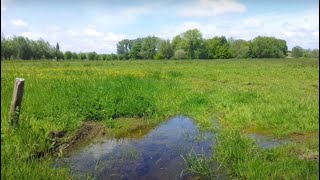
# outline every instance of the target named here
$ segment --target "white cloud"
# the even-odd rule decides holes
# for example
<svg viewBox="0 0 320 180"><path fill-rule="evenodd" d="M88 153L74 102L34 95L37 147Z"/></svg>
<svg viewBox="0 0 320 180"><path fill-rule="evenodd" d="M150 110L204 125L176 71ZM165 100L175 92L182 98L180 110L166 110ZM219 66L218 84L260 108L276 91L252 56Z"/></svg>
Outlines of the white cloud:
<svg viewBox="0 0 320 180"><path fill-rule="evenodd" d="M200 16L198 17L205 16L211 16L220 15L228 13L241 13L246 11L246 6L240 3L235 0L199 0L195 3L187 4L186 6L181 8L178 12L178 15L190 17Z"/></svg>
<svg viewBox="0 0 320 180"><path fill-rule="evenodd" d="M87 36L96 37L102 37L103 35L103 33L101 32L99 32L94 28L89 27L84 30L84 31Z"/></svg>
<svg viewBox="0 0 320 180"><path fill-rule="evenodd" d="M22 32L21 35L22 36L35 40L37 40L44 37L44 34L40 33L32 32L28 31L26 32Z"/></svg>
<svg viewBox="0 0 320 180"><path fill-rule="evenodd" d="M96 17L95 20L97 24L104 25L114 26L115 25L125 25L134 23L138 18L139 17L146 14L146 13L150 12L150 7L144 6L140 7L131 7L120 10L117 12L107 12L100 14L96 14L95 17Z"/></svg>
<svg viewBox="0 0 320 180"><path fill-rule="evenodd" d="M190 29L197 28L202 32L204 38L210 38L216 36L221 36L232 37L238 39L250 40L258 36L271 36L286 40L289 49L296 45L299 45L305 48L319 48L319 20L318 9L311 10L285 14L261 14L257 16L252 16L242 19L236 21L224 18L211 18L206 22L189 21L185 22L168 25L160 29L156 35L162 38L167 39L167 38L171 39L175 36Z"/></svg>
<svg viewBox="0 0 320 180"><path fill-rule="evenodd" d="M105 37L104 35L104 40L107 41L120 41L126 38L127 37L123 34L117 34L110 32L108 33L106 33Z"/></svg>
<svg viewBox="0 0 320 180"><path fill-rule="evenodd" d="M243 19L242 23L244 26L249 27L261 27L263 24L262 20L258 18L248 18L244 20Z"/></svg>
<svg viewBox="0 0 320 180"><path fill-rule="evenodd" d="M316 31L311 34L316 38L319 39L319 31Z"/></svg>
<svg viewBox="0 0 320 180"><path fill-rule="evenodd" d="M190 21L179 24L175 24L166 26L159 31L160 32L154 33L154 34L159 37L165 39L171 39L175 36L184 32L191 29L196 29L200 30L204 37L205 38L213 37L211 36L217 33L214 32L217 32L217 28L216 25L212 24L203 24L196 22Z"/></svg>
<svg viewBox="0 0 320 180"><path fill-rule="evenodd" d="M72 30L67 30L66 33L71 36L77 36L80 34L76 31Z"/></svg>
<svg viewBox="0 0 320 180"><path fill-rule="evenodd" d="M20 19L16 19L18 20L12 20L11 22L14 26L19 27L27 27L28 25L28 23Z"/></svg>
<svg viewBox="0 0 320 180"><path fill-rule="evenodd" d="M84 33L73 29L67 29L57 26L52 26L45 29L41 31L26 31L19 34L23 36L34 40L38 40L40 38L44 38L44 40L49 42L52 46L59 42L60 48L62 51L85 52L89 52L94 51L98 53L116 53L116 46L117 42L127 37L126 35L113 32L101 32L97 31L93 25L88 25L88 28L84 29L88 32Z"/></svg>

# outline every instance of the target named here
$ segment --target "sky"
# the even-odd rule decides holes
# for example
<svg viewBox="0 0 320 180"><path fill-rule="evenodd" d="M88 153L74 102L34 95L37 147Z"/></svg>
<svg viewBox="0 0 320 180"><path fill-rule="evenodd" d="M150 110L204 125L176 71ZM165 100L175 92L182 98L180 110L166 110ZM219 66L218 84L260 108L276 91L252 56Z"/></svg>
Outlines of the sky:
<svg viewBox="0 0 320 180"><path fill-rule="evenodd" d="M217 36L224 36L228 38L250 40L258 36L271 36L286 40L289 50L294 46L298 45L306 49L319 49L319 0L313 0L198 0L103 0L27 0L1 0L1 31L6 38L16 36L24 36L34 40L41 38L53 45L59 42L60 50L65 51L69 50L73 52L87 52L94 51L98 53L116 53L116 43L123 39L132 39L154 35L164 39L171 39L175 36L187 30L197 28L202 32L204 38L211 38Z"/></svg>

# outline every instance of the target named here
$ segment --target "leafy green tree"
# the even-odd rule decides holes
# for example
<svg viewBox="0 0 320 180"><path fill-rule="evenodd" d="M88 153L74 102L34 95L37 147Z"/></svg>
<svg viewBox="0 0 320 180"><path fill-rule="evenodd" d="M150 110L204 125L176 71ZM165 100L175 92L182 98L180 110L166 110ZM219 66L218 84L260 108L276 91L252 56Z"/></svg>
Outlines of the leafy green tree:
<svg viewBox="0 0 320 180"><path fill-rule="evenodd" d="M111 56L111 60L120 60L120 57L116 54L112 53Z"/></svg>
<svg viewBox="0 0 320 180"><path fill-rule="evenodd" d="M13 40L15 44L15 46L17 49L17 58L24 60L28 60L32 58L32 51L29 39L21 36L17 36L19 37L14 37Z"/></svg>
<svg viewBox="0 0 320 180"><path fill-rule="evenodd" d="M187 53L182 49L177 50L174 54L174 57L172 58L177 59L187 59L188 58Z"/></svg>
<svg viewBox="0 0 320 180"><path fill-rule="evenodd" d="M17 58L17 51L18 53L15 42L14 41L9 39L10 40L5 40L4 43L3 53L4 59L8 59L8 60L12 58Z"/></svg>
<svg viewBox="0 0 320 180"><path fill-rule="evenodd" d="M64 55L60 50L59 44L57 42L56 46L56 50L55 55L57 60L64 59Z"/></svg>
<svg viewBox="0 0 320 180"><path fill-rule="evenodd" d="M241 39L236 40L230 39L229 38L228 42L230 45L230 49L231 57L234 58L248 58L249 56L249 42L246 41Z"/></svg>
<svg viewBox="0 0 320 180"><path fill-rule="evenodd" d="M88 55L88 59L91 60L96 60L97 53L95 52L89 52Z"/></svg>
<svg viewBox="0 0 320 180"><path fill-rule="evenodd" d="M107 55L106 54L102 54L101 56L101 60L107 60Z"/></svg>
<svg viewBox="0 0 320 180"><path fill-rule="evenodd" d="M295 46L294 48L293 46L291 53L293 57L298 58L303 56L303 48L299 46Z"/></svg>
<svg viewBox="0 0 320 180"><path fill-rule="evenodd" d="M57 42L56 46L56 50L59 51L60 50L59 45Z"/></svg>
<svg viewBox="0 0 320 180"><path fill-rule="evenodd" d="M84 53L80 52L79 54L79 58L82 60L86 60L87 58L87 57L86 53Z"/></svg>
<svg viewBox="0 0 320 180"><path fill-rule="evenodd" d="M38 46L39 44L39 49L41 56L41 58L49 59L53 59L55 56L55 48L52 46L47 42L42 39L39 39L37 42Z"/></svg>
<svg viewBox="0 0 320 180"><path fill-rule="evenodd" d="M287 54L287 47L286 42L285 40L277 39L273 37L266 37L258 36L251 41L249 47L249 56L253 58L281 58L286 56Z"/></svg>
<svg viewBox="0 0 320 180"><path fill-rule="evenodd" d="M70 51L66 51L64 55L65 59L68 60L72 59L72 52Z"/></svg>
<svg viewBox="0 0 320 180"><path fill-rule="evenodd" d="M303 57L306 58L311 58L312 57L312 53L311 49L303 49Z"/></svg>
<svg viewBox="0 0 320 180"><path fill-rule="evenodd" d="M314 58L319 58L319 49L315 49L311 51L311 57Z"/></svg>
<svg viewBox="0 0 320 180"><path fill-rule="evenodd" d="M129 54L132 44L129 39L125 39L120 41L117 43L117 52L121 59L129 59Z"/></svg>
<svg viewBox="0 0 320 180"><path fill-rule="evenodd" d="M153 59L156 53L159 46L160 39L154 36L149 36L145 38L144 37L141 45L141 49L140 54L141 55L143 59Z"/></svg>
<svg viewBox="0 0 320 180"><path fill-rule="evenodd" d="M172 41L172 46L174 53L177 49L178 50L183 48L183 41L181 35L178 35L174 37Z"/></svg>
<svg viewBox="0 0 320 180"><path fill-rule="evenodd" d="M159 47L159 51L157 57L157 59L169 59L173 56L174 52L170 42L169 40L163 41L165 40L162 40Z"/></svg>
<svg viewBox="0 0 320 180"><path fill-rule="evenodd" d="M76 59L75 60L79 58L77 53L75 52L73 52L72 55L72 59Z"/></svg>
<svg viewBox="0 0 320 180"><path fill-rule="evenodd" d="M102 56L98 54L96 54L95 60L102 60Z"/></svg>
<svg viewBox="0 0 320 180"><path fill-rule="evenodd" d="M141 50L143 38L136 38L138 39L130 40L130 43L131 45L129 51L129 55L130 59L142 59L141 52Z"/></svg>
<svg viewBox="0 0 320 180"><path fill-rule="evenodd" d="M230 45L227 41L227 39L223 36L221 37L216 37L209 39L205 41L205 45L208 52L208 54L207 54L209 59L226 59L231 58Z"/></svg>
<svg viewBox="0 0 320 180"><path fill-rule="evenodd" d="M173 43L174 49L182 49L186 52L188 57L192 59L199 58L201 50L201 48L203 48L204 41L202 37L202 33L197 29L191 29L177 36L173 39Z"/></svg>

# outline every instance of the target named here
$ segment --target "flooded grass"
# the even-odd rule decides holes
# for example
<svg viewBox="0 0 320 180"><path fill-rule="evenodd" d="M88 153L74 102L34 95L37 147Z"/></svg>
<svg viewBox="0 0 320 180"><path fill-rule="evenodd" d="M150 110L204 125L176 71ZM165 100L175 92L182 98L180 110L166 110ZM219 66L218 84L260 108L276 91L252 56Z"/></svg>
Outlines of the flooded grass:
<svg viewBox="0 0 320 180"><path fill-rule="evenodd" d="M182 116L178 116L171 119L152 130L147 134L140 134L142 138L136 137L124 137L116 139L107 139L99 143L94 143L69 153L56 164L66 164L72 167L73 174L77 174L81 177L88 174L97 179L109 179L125 177L129 179L173 179L180 178L182 172L185 166L182 156L188 154L191 150L196 153L200 153L207 158L210 158L211 154L212 145L214 145L214 139L211 133L200 132L192 119Z"/></svg>

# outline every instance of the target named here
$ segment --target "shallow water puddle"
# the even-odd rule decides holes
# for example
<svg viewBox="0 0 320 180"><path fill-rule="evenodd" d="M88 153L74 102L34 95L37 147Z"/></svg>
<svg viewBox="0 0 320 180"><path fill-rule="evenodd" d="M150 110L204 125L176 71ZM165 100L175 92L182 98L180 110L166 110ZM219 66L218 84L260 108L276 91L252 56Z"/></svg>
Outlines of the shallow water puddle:
<svg viewBox="0 0 320 180"><path fill-rule="evenodd" d="M256 134L249 134L248 136L253 139L254 139L257 144L259 147L268 149L272 148L276 148L276 147L290 143L292 143L292 142L286 139L273 139L273 138L262 135Z"/></svg>
<svg viewBox="0 0 320 180"><path fill-rule="evenodd" d="M180 155L184 155L188 153L193 149L195 153L199 153L203 154L209 158L211 155L211 151L215 140L212 133L200 132L194 122L190 118L183 116L176 116L165 123L154 129L150 133L139 139L134 138L107 139L103 142L99 143L93 143L82 149L76 150L57 161L56 166L60 167L67 165L71 166L74 175L83 178L88 175L97 179L184 179L182 171L185 166L184 162Z"/></svg>

